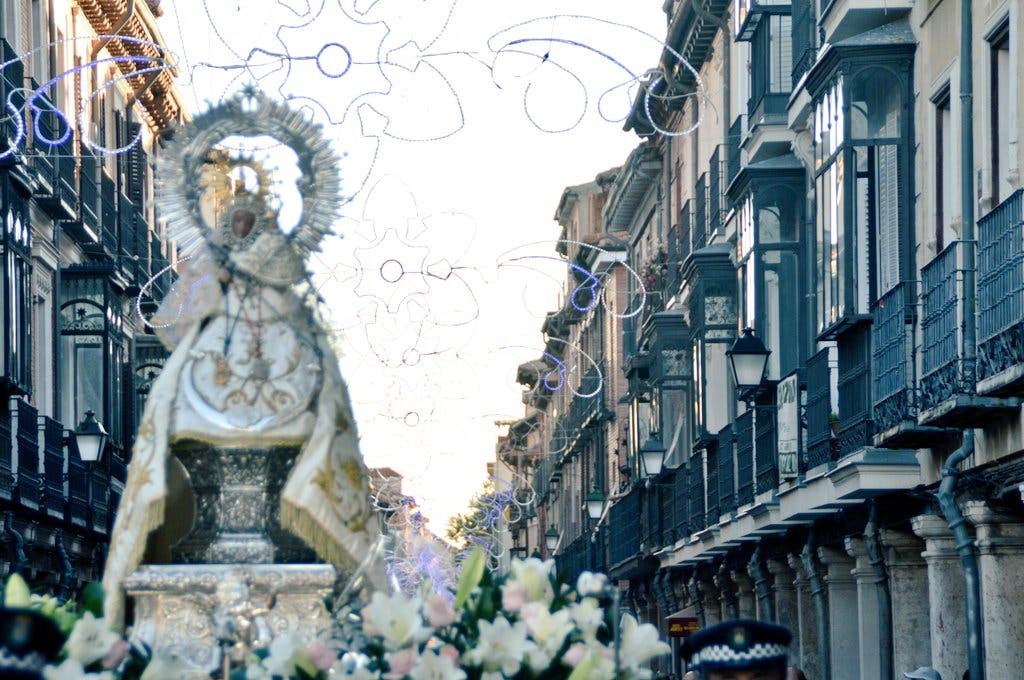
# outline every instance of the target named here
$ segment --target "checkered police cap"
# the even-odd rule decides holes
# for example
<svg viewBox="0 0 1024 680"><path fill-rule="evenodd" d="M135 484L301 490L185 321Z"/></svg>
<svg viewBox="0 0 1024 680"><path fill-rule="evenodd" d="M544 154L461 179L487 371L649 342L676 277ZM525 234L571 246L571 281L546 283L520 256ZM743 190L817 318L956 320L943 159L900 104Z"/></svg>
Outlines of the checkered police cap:
<svg viewBox="0 0 1024 680"><path fill-rule="evenodd" d="M690 659L689 670L752 669L786 664L788 653L788 645L792 636L786 628L773 624L751 620L734 620L711 626L695 633L684 642L683 654Z"/></svg>

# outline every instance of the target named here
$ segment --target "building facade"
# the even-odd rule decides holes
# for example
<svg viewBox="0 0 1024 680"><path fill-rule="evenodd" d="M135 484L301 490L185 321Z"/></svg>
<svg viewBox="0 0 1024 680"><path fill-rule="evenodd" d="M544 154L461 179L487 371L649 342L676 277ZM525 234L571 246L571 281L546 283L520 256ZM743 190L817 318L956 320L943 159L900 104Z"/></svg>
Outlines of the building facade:
<svg viewBox="0 0 1024 680"><path fill-rule="evenodd" d="M165 238L153 202L153 169L163 131L184 120L185 112L156 22L160 2L119 3L102 0L8 0L0 4L0 48L4 52L0 86L7 109L0 145L0 212L3 222L1 290L4 333L0 339L0 505L4 509L0 571L20 570L34 587L68 593L100 575L114 512L122 492L135 429L149 386L163 363L165 351L143 320L171 284L174 248ZM110 436L98 462L86 463L79 454L74 431L91 410Z"/></svg>
<svg viewBox="0 0 1024 680"><path fill-rule="evenodd" d="M587 564L608 570L634 612L665 627L669 614L696 617L702 625L741 615L779 621L794 631L794 660L810 678L894 678L925 664L954 679L970 668L976 677L1013 679L1024 664L1024 612L1017 573L1024 565L1024 337L1024 219L1020 179L1022 91L1018 85L1024 25L1019 2L941 0L671 0L665 3L668 27L659 76L646 84L625 127L643 139L609 187L601 218L606 235L626 233L626 299L643 298L642 312L623 320L618 373L610 374L607 429L617 437L592 468L622 470L617 488L603 484L607 508L601 523L580 526L598 548ZM764 378L756 389L736 390L728 353L745 327L770 350ZM576 463L557 444L582 436L571 424L567 434L545 437L531 469L534 489L545 489ZM540 493L530 536L563 511L551 495ZM561 565L576 572L570 546L561 542L554 553ZM642 466L647 453L665 451L658 474ZM574 329L545 327L547 335L574 341ZM567 511L585 516L574 498Z"/></svg>

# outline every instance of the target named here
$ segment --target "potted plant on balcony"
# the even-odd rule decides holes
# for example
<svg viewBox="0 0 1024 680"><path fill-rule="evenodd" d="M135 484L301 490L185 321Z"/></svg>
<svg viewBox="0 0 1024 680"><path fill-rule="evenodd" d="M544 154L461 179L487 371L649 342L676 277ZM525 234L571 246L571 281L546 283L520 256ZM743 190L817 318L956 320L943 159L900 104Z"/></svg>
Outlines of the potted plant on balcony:
<svg viewBox="0 0 1024 680"><path fill-rule="evenodd" d="M837 438L839 433L839 425L840 423L838 414L834 411L829 413L828 421L831 432L833 438Z"/></svg>

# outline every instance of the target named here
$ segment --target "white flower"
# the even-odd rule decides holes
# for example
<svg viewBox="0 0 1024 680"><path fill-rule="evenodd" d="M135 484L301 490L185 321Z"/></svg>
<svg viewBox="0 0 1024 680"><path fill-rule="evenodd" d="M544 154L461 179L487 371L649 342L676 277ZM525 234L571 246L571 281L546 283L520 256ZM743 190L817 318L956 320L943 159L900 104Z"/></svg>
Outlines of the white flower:
<svg viewBox="0 0 1024 680"><path fill-rule="evenodd" d="M583 658L577 665L577 669L584 668L586 680L615 680L616 675L613 650L600 645L588 647Z"/></svg>
<svg viewBox="0 0 1024 680"><path fill-rule="evenodd" d="M587 597L581 601L570 605L568 609L570 615L577 628L581 631L585 640L589 642L595 641L597 632L603 622L604 613L595 598Z"/></svg>
<svg viewBox="0 0 1024 680"><path fill-rule="evenodd" d="M554 594L550 578L554 568L554 560L541 561L537 558L530 558L525 560L514 560L511 565L512 577L508 584L510 588L521 587L525 589L529 602L543 600L549 603L553 600Z"/></svg>
<svg viewBox="0 0 1024 680"><path fill-rule="evenodd" d="M639 624L633 616L626 614L622 618L620 645L620 660L625 667L637 671L641 665L646 663L654 657L670 653L671 649L668 645L660 640L657 628L650 624Z"/></svg>
<svg viewBox="0 0 1024 680"><path fill-rule="evenodd" d="M465 672L459 668L455 664L449 657L427 650L419 659L409 675L412 680L463 680L467 677Z"/></svg>
<svg viewBox="0 0 1024 680"><path fill-rule="evenodd" d="M69 659L80 662L83 666L87 666L103 658L117 641L121 639L119 635L110 630L104 618L95 618L91 612L86 612L84 616L77 621L66 643L64 649Z"/></svg>
<svg viewBox="0 0 1024 680"><path fill-rule="evenodd" d="M290 677L306 648L307 644L296 628L291 628L272 640L266 657L263 661L263 665L270 674L286 677Z"/></svg>
<svg viewBox="0 0 1024 680"><path fill-rule="evenodd" d="M169 653L157 653L151 659L141 677L140 680L178 680L185 676L185 665L182 659L177 654Z"/></svg>
<svg viewBox="0 0 1024 680"><path fill-rule="evenodd" d="M498 616L493 623L482 620L478 622L479 638L477 645L465 653L464 661L472 666L481 667L486 671L500 671L509 676L514 675L521 667L524 656L527 650L526 629L525 623L517 621L514 625L502 616Z"/></svg>
<svg viewBox="0 0 1024 680"><path fill-rule="evenodd" d="M569 611L563 609L553 614L546 605L534 602L523 607L522 618L531 637L550 657L557 653L567 635L573 631L573 625Z"/></svg>
<svg viewBox="0 0 1024 680"><path fill-rule="evenodd" d="M550 667L553 657L553 653L550 653L540 646L533 642L527 642L526 658L527 664L534 673L539 674Z"/></svg>
<svg viewBox="0 0 1024 680"><path fill-rule="evenodd" d="M369 658L364 655L349 652L343 655L334 665L330 671L330 677L349 678L353 680L379 680L382 675L378 672L369 671L366 667L369 662Z"/></svg>
<svg viewBox="0 0 1024 680"><path fill-rule="evenodd" d="M371 635L378 635L384 638L385 646L389 649L397 649L418 641L430 634L424 627L421 612L421 601L406 598L402 593L396 593L390 596L378 591L373 594L371 601L362 611L366 632Z"/></svg>
<svg viewBox="0 0 1024 680"><path fill-rule="evenodd" d="M272 674L262 665L253 661L246 666L246 680L272 680L273 678Z"/></svg>
<svg viewBox="0 0 1024 680"><path fill-rule="evenodd" d="M43 670L43 676L44 680L113 680L114 676L110 671L105 671L101 673L86 673L81 662L74 659L69 658L58 666L47 665Z"/></svg>
<svg viewBox="0 0 1024 680"><path fill-rule="evenodd" d="M591 595L600 595L607 587L608 583L608 579L606 575L601 573L595 573L584 571L579 576L577 581L576 590L582 598Z"/></svg>

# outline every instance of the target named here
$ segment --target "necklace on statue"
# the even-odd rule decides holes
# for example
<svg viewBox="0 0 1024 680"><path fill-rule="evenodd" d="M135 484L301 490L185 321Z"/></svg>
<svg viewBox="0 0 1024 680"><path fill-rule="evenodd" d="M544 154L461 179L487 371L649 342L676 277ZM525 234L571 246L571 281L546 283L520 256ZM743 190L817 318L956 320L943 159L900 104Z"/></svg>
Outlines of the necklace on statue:
<svg viewBox="0 0 1024 680"><path fill-rule="evenodd" d="M264 382L269 378L270 370L270 363L264 358L262 350L262 331L263 327L262 314L262 290L257 285L255 310L256 320L251 319L242 306L242 316L248 328L253 339L252 352L252 360L249 378L255 381Z"/></svg>

